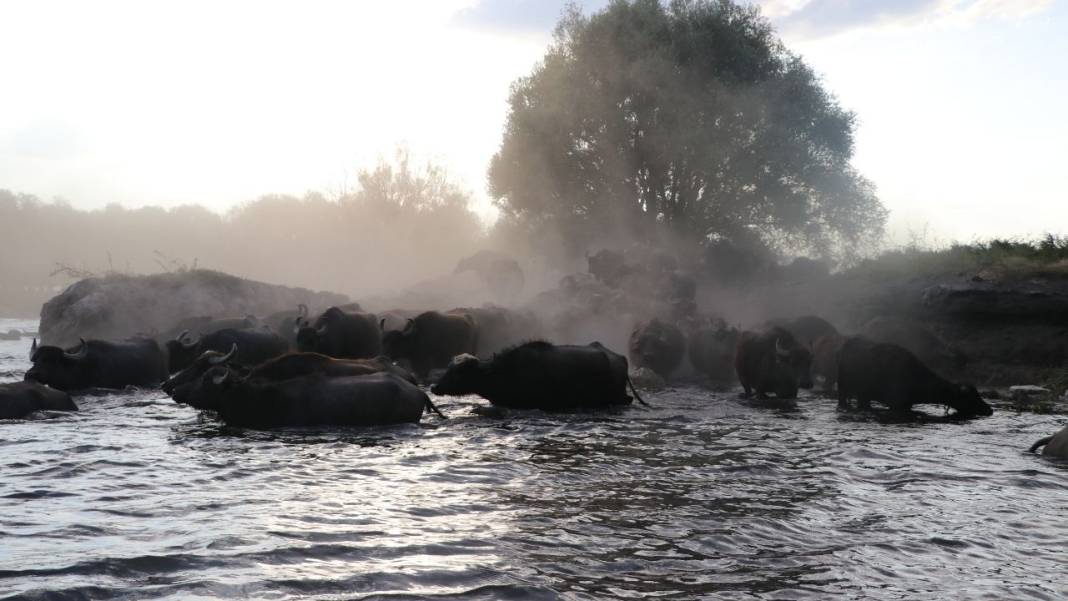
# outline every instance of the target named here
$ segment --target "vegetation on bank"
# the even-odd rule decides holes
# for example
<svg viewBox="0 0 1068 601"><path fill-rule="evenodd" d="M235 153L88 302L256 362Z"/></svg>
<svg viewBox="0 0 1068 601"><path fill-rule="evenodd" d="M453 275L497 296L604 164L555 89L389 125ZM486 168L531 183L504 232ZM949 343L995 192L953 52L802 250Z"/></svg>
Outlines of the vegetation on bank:
<svg viewBox="0 0 1068 601"><path fill-rule="evenodd" d="M1012 239L997 238L969 243L956 242L939 248L926 247L918 244L911 244L902 248L887 250L873 257L861 261L852 269L858 272L872 273L890 277L957 275L965 274L992 280L1047 276L1051 277L1068 276L1068 236L1047 233L1044 237L1029 240L1021 238Z"/></svg>

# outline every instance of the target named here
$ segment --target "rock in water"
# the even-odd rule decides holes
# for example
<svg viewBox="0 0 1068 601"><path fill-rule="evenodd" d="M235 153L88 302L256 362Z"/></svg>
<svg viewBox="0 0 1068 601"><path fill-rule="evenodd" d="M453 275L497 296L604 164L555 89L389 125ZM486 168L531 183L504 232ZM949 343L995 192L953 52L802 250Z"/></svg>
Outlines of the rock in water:
<svg viewBox="0 0 1068 601"><path fill-rule="evenodd" d="M117 275L79 280L43 305L39 331L42 344L67 346L77 343L79 338L123 339L134 335L165 331L181 319L197 315L210 315L218 317L253 315L263 316L277 311L296 308L301 302L316 310L349 302L345 295L262 283L211 270L192 270L142 276Z"/></svg>

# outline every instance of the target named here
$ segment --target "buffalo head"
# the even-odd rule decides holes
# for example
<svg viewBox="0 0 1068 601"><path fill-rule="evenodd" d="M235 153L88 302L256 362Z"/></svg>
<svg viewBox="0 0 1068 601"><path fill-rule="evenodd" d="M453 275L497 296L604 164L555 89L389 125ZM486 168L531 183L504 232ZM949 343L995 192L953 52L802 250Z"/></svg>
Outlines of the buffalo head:
<svg viewBox="0 0 1068 601"><path fill-rule="evenodd" d="M56 346L44 345L33 347L31 358L33 365L26 373L24 377L25 381L33 381L50 386L59 390L74 390L87 387L88 380L86 374L90 368L89 361L89 346L84 339L80 339L80 345L74 349L66 350Z"/></svg>
<svg viewBox="0 0 1068 601"><path fill-rule="evenodd" d="M478 358L469 354L463 354L455 357L437 383L430 388L433 394L457 396L475 393L480 381L480 362Z"/></svg>

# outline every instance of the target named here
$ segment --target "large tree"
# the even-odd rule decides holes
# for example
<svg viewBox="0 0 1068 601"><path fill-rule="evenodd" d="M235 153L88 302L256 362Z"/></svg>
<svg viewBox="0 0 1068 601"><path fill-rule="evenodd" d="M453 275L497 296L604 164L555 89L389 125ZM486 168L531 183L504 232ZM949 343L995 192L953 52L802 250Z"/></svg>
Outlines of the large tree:
<svg viewBox="0 0 1068 601"><path fill-rule="evenodd" d="M509 116L501 147L489 171L490 192L507 220L537 231L552 228L567 232L577 250L595 229L609 223L623 226L628 234L643 238L662 228L693 242L716 238L759 240L778 250L831 254L877 238L886 216L870 184L851 167L855 115L843 109L800 58L787 51L759 10L724 0L675 0L666 5L656 0L615 0L604 10L588 17L570 7L557 27L554 43L533 73L513 84Z"/></svg>

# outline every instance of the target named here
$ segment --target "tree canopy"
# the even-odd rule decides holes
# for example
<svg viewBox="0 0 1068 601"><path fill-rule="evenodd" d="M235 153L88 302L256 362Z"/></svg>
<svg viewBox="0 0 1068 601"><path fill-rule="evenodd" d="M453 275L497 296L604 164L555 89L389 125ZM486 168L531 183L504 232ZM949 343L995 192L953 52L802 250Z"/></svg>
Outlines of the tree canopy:
<svg viewBox="0 0 1068 601"><path fill-rule="evenodd" d="M490 193L506 219L537 232L552 228L566 232L577 252L599 228L619 226L628 235L646 239L662 229L694 242L717 238L755 240L781 251L831 255L877 239L887 216L870 183L849 164L854 150L855 115L843 109L804 62L785 48L758 9L723 0L675 0L666 5L656 0L615 0L602 11L587 17L571 6L557 26L554 42L534 72L513 84L508 120L499 152L493 158L489 173Z"/></svg>

